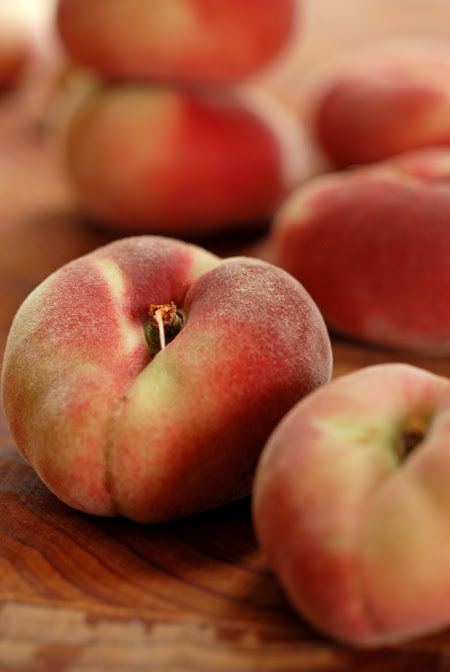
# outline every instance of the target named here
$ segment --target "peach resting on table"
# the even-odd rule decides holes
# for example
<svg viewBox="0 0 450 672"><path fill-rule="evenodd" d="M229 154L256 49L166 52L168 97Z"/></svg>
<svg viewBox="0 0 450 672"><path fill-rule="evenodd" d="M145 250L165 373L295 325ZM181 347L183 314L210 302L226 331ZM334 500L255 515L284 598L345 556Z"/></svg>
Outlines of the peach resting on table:
<svg viewBox="0 0 450 672"><path fill-rule="evenodd" d="M280 579L294 607L323 632L357 646L378 646L445 628L450 621L450 443L450 381L409 365L386 364L368 368L338 379L314 392L292 409L272 434L258 465L254 494L254 518L259 539L271 565Z"/></svg>
<svg viewBox="0 0 450 672"><path fill-rule="evenodd" d="M284 271L263 262L242 258L222 260L196 246L157 237L140 237L120 240L66 265L43 282L25 301L14 320L7 343L2 376L3 405L17 446L50 489L66 503L81 510L100 515L122 514L138 521L159 521L189 514L249 494L257 458L270 432L284 414L302 397L331 377L331 347L321 314L301 285ZM159 348L162 322L166 342L164 349Z"/></svg>
<svg viewBox="0 0 450 672"><path fill-rule="evenodd" d="M300 188L290 197L277 215L271 236L274 262L299 279L317 303L329 327L336 332L379 345L438 356L450 355L450 148L436 148L403 155L373 166L316 178Z"/></svg>

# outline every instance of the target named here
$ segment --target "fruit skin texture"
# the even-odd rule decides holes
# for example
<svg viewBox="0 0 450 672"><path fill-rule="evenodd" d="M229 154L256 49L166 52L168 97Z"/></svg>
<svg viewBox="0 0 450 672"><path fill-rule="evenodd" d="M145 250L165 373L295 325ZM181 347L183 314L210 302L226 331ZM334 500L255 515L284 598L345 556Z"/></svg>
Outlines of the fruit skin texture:
<svg viewBox="0 0 450 672"><path fill-rule="evenodd" d="M193 513L248 494L258 455L274 426L296 401L330 378L331 348L321 315L301 285L282 270L259 261L237 258L224 261L197 247L159 237L136 237L115 242L68 264L44 281L25 301L14 320L7 342L2 377L3 403L10 427L19 449L50 489L68 505L98 515L122 514L138 521L161 521ZM150 305L172 302L188 314L186 326L150 363L144 336L144 324Z"/></svg>
<svg viewBox="0 0 450 672"><path fill-rule="evenodd" d="M380 345L410 350L431 355L446 355L450 353L450 228L448 224L450 209L450 149L423 151L400 157L385 164L317 179L297 191L283 206L277 216L273 233L274 262L299 279L317 303L331 330Z"/></svg>
<svg viewBox="0 0 450 672"><path fill-rule="evenodd" d="M237 81L249 76L271 61L289 40L297 24L298 0L181 0L153 0L148 3L136 0L60 0L58 22L61 37L72 58L108 77L116 78L180 80L190 82L228 82Z"/></svg>
<svg viewBox="0 0 450 672"><path fill-rule="evenodd" d="M339 167L378 161L401 153L426 147L450 144L450 49L435 45L414 43L409 49L403 45L373 52L363 53L327 76L317 77L311 113L315 136L329 158Z"/></svg>
<svg viewBox="0 0 450 672"><path fill-rule="evenodd" d="M376 646L432 632L448 625L450 618L450 469L449 465L450 385L448 380L417 368L400 364L385 364L364 369L333 381L297 404L276 428L262 453L254 486L254 519L258 538L272 568L278 576L290 600L298 612L323 632L355 646ZM402 463L396 452L402 441L402 433L419 420L426 426L425 437Z"/></svg>
<svg viewBox="0 0 450 672"><path fill-rule="evenodd" d="M292 136L287 143L265 119L251 109L251 105L235 97L219 94L199 95L155 88L129 86L96 91L82 104L70 126L66 143L67 165L82 208L106 227L134 233L206 233L245 226L259 228L274 212L288 192L301 176L302 168L289 168L295 161L297 124L287 115L287 128L292 121Z"/></svg>

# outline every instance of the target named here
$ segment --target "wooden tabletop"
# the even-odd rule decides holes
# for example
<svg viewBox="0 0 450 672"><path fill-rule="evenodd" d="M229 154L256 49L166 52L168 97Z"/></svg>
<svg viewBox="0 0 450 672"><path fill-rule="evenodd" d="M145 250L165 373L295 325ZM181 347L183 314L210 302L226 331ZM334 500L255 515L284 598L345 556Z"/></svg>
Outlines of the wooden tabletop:
<svg viewBox="0 0 450 672"><path fill-rule="evenodd" d="M450 671L450 632L377 651L353 651L318 635L291 610L256 543L252 529L249 500L165 526L145 526L118 519L100 519L81 514L60 503L39 481L29 466L17 454L4 418L0 413L0 670L31 672L150 671L163 672L315 672L357 670L361 672ZM22 94L0 100L0 353L13 315L22 301L36 284L65 262L109 241L110 237L79 218L59 158L47 136L38 132L32 122L27 94ZM335 376L378 361L405 361L450 376L450 360L423 359L334 340ZM419 14L433 5L432 1L411 2L409 8ZM342 3L317 1L317 6L325 10ZM348 2L349 6L365 4L367 13L375 2ZM387 12L394 3L377 1ZM315 58L310 46L304 61Z"/></svg>

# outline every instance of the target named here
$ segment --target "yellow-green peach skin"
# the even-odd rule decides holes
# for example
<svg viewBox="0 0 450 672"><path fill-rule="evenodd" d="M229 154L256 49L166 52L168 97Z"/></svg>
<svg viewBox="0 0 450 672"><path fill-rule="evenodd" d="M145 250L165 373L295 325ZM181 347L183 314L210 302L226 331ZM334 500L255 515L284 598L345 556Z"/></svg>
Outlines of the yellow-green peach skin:
<svg viewBox="0 0 450 672"><path fill-rule="evenodd" d="M25 301L14 320L7 342L2 375L3 404L17 447L51 490L69 505L90 513L102 515L122 514L138 521L160 521L190 514L248 494L257 458L271 430L296 401L330 378L331 362L330 342L321 315L301 285L285 272L265 263L238 257L224 261L198 247L158 237L135 237L115 242L66 265L43 282ZM155 344L155 324L149 341L149 315L156 306L169 309L172 304L184 321L164 348L150 350L146 341ZM162 346L161 323L157 323L156 342Z"/></svg>

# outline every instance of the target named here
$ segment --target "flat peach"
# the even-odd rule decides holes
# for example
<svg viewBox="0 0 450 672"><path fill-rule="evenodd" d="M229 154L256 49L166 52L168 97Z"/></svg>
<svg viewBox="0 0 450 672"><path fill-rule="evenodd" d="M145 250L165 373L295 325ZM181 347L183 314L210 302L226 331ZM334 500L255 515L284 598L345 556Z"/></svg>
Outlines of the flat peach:
<svg viewBox="0 0 450 672"><path fill-rule="evenodd" d="M278 213L272 235L275 262L300 280L318 304L330 328L336 332L379 345L434 355L450 355L450 229L448 222L450 211L450 150L444 148L413 153L380 165L316 179L294 193Z"/></svg>
<svg viewBox="0 0 450 672"><path fill-rule="evenodd" d="M213 93L198 94L152 87L126 86L96 91L81 105L69 129L67 145L67 163L81 206L85 212L107 227L123 231L180 234L207 233L236 228L260 228L265 225L288 191L305 177L309 169L307 150L300 125L271 99L251 94Z"/></svg>
<svg viewBox="0 0 450 672"><path fill-rule="evenodd" d="M19 310L9 334L2 373L3 404L17 447L51 490L67 504L87 512L102 515L121 514L140 521L160 521L193 513L248 494L257 458L270 431L296 401L329 378L331 367L330 343L321 315L301 285L285 272L262 262L240 258L223 261L198 247L165 238L137 237L118 241L64 266L36 288ZM160 325L167 341L164 349Z"/></svg>
<svg viewBox="0 0 450 672"><path fill-rule="evenodd" d="M108 77L127 79L159 79L195 82L227 82L239 80L252 74L272 60L289 40L297 25L298 0L190 0L153 0L146 2L138 0L60 0L58 22L63 41L72 58Z"/></svg>
<svg viewBox="0 0 450 672"><path fill-rule="evenodd" d="M340 166L373 162L408 151L426 147L450 144L450 48L440 43L417 43L411 42L358 53L334 71L316 79L312 105L312 121L318 142L335 165Z"/></svg>
<svg viewBox="0 0 450 672"><path fill-rule="evenodd" d="M355 646L380 646L440 630L450 624L450 458L449 443L450 421L450 381L411 366L392 364L371 367L338 379L310 395L295 406L275 430L263 452L257 471L254 492L254 516L258 537L271 566L278 576L295 608L321 631Z"/></svg>

